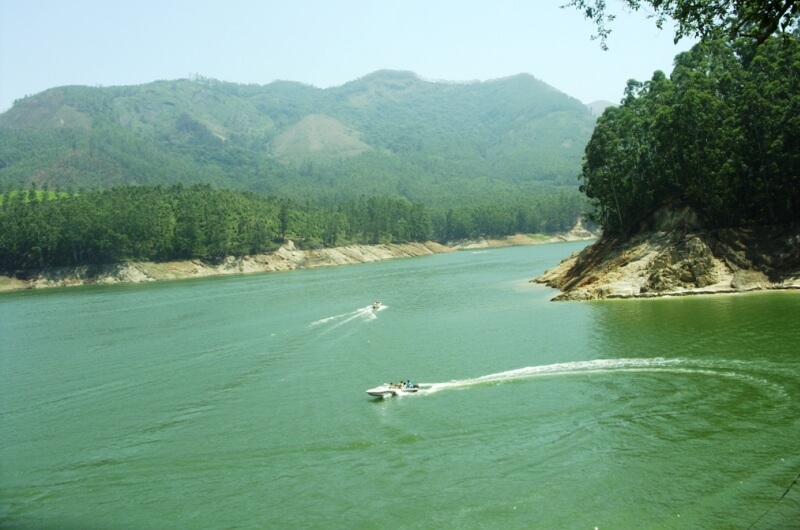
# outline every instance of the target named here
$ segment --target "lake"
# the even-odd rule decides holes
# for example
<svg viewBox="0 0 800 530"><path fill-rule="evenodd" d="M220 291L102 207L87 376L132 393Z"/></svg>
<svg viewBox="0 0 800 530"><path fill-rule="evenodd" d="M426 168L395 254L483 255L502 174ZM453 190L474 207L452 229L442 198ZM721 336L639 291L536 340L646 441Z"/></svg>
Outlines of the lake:
<svg viewBox="0 0 800 530"><path fill-rule="evenodd" d="M800 292L785 292L597 302L550 302L556 291L528 281L586 244L566 243L456 253L330 268L159 283L27 291L0 295L0 528L637 528L800 528L800 453ZM401 378L423 385L417 395L383 400L368 397L366 389ZM376 298L384 303L380 311L368 308Z"/></svg>

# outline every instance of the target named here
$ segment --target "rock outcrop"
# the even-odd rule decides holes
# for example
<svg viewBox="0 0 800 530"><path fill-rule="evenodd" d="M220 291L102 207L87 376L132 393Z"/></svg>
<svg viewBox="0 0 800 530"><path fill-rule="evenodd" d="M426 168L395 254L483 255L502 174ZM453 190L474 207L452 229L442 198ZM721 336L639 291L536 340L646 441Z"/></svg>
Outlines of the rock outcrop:
<svg viewBox="0 0 800 530"><path fill-rule="evenodd" d="M678 223L674 217L660 222L659 226L669 229L643 232L630 238L603 237L582 251L573 255L532 281L559 289L563 292L554 300L576 300L668 296L715 293L728 293L767 289L800 289L800 230L789 227L771 227L715 230L704 230L684 224L685 216L681 216Z"/></svg>

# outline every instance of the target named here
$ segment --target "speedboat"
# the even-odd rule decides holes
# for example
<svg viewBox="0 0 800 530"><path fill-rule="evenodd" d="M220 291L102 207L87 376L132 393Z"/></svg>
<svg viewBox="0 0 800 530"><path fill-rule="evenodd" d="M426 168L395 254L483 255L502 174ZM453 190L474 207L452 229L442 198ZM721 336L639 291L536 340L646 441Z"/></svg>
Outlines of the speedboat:
<svg viewBox="0 0 800 530"><path fill-rule="evenodd" d="M381 302L376 300L371 304L371 308L374 309L379 309L381 306Z"/></svg>
<svg viewBox="0 0 800 530"><path fill-rule="evenodd" d="M385 383L377 387L367 390L368 395L375 397L382 398L411 395L416 393L420 390L418 385L410 385Z"/></svg>

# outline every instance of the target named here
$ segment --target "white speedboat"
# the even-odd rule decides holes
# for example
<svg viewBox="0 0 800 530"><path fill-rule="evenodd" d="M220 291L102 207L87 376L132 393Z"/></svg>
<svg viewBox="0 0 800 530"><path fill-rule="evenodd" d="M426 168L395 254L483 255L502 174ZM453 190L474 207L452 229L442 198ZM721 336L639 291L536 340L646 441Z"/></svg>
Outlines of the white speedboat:
<svg viewBox="0 0 800 530"><path fill-rule="evenodd" d="M380 309L382 304L381 303L381 302L376 300L371 304L371 308L375 310Z"/></svg>
<svg viewBox="0 0 800 530"><path fill-rule="evenodd" d="M371 396L381 398L409 395L416 394L419 390L419 385L409 385L384 383L384 384L366 391Z"/></svg>

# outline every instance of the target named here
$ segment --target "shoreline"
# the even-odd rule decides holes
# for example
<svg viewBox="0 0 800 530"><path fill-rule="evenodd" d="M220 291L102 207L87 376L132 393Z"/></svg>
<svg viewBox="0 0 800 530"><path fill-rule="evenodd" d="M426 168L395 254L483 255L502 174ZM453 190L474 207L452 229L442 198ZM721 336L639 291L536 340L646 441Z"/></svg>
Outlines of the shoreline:
<svg viewBox="0 0 800 530"><path fill-rule="evenodd" d="M372 245L354 245L324 249L298 250L292 241L287 241L277 250L269 253L236 257L230 256L218 261L197 259L162 262L132 262L71 267L48 268L34 272L26 279L0 275L0 293L25 290L92 285L105 285L179 280L238 274L277 272L308 268L373 262L388 259L423 256L455 251L456 250L434 242Z"/></svg>
<svg viewBox="0 0 800 530"><path fill-rule="evenodd" d="M497 248L568 241L595 239L592 233L574 231L567 234L554 236L517 234L500 239L466 240L447 245L434 242L368 245L351 245L340 247L306 250L297 249L292 241L288 241L275 251L269 253L237 257L231 256L215 262L199 259L164 262L137 262L71 267L49 268L31 273L28 279L0 275L0 293L49 288L181 280L225 275L276 272L319 267L364 263L453 252L463 250Z"/></svg>
<svg viewBox="0 0 800 530"><path fill-rule="evenodd" d="M454 252L575 241L595 241L582 251L574 253L529 282L542 284L560 291L552 300L579 300L639 299L760 292L775 290L800 290L800 268L792 267L787 270L765 270L763 263L774 261L770 254L745 259L744 254L749 238L737 232L735 249L728 240L724 245L707 234L664 232L644 234L626 241L606 239L583 230L573 230L565 235L517 234L503 238L464 240L444 245L436 242L345 246L321 249L299 250L291 240L271 253L237 257L231 256L215 261L197 259L165 262L131 262L46 269L34 272L26 279L0 275L0 293L65 287L170 281L239 274L264 273L353 264ZM794 240L791 236L787 250L785 239L778 254L792 253Z"/></svg>

